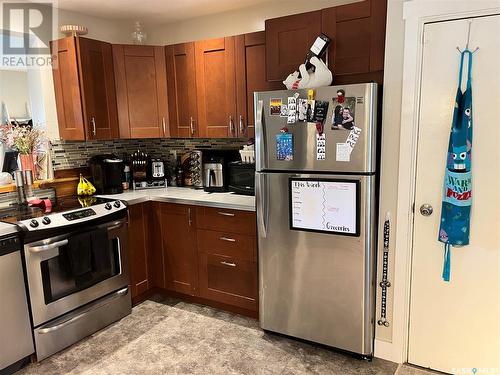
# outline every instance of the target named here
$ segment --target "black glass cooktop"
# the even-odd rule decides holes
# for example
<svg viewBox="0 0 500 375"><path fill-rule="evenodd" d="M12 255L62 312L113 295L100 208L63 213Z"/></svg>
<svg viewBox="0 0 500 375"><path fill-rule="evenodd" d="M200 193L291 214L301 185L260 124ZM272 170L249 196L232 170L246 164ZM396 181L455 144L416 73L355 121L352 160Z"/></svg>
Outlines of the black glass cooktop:
<svg viewBox="0 0 500 375"><path fill-rule="evenodd" d="M0 221L14 223L23 220L46 216L54 213L63 212L79 208L84 208L112 201L114 200L106 198L69 196L55 199L50 199L50 204L45 205L44 203L34 202L34 204L30 203L27 205L21 205L14 203L6 207L0 208Z"/></svg>

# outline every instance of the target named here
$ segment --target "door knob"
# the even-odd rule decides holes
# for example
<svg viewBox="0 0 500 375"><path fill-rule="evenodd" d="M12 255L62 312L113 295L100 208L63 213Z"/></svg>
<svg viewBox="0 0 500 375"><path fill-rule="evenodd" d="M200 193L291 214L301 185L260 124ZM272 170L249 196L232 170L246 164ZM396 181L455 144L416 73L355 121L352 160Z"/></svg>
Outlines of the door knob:
<svg viewBox="0 0 500 375"><path fill-rule="evenodd" d="M424 216L430 216L433 212L433 207L429 204L422 204L420 208L420 213Z"/></svg>

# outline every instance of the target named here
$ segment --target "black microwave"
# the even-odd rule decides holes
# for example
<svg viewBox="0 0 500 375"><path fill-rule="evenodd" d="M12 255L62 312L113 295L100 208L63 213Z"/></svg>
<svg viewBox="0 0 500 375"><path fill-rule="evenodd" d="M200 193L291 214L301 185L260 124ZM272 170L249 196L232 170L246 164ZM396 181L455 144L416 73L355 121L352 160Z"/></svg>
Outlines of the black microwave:
<svg viewBox="0 0 500 375"><path fill-rule="evenodd" d="M244 163L239 161L229 163L228 167L229 181L228 187L229 191L239 194L246 195L255 195L255 163Z"/></svg>

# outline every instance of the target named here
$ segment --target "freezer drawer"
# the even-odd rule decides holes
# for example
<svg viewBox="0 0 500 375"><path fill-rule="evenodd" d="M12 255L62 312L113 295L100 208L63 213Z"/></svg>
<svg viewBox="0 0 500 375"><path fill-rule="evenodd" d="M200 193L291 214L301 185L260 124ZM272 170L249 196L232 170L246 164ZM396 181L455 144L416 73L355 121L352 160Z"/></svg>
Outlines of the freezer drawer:
<svg viewBox="0 0 500 375"><path fill-rule="evenodd" d="M39 327L34 330L34 335L36 348L37 360L40 361L65 348L120 319L131 313L131 299L128 286L121 289L89 304L62 316L57 319Z"/></svg>
<svg viewBox="0 0 500 375"><path fill-rule="evenodd" d="M374 186L375 176L363 176L272 173L256 173L256 186L259 257L260 323L262 328L369 356L373 354L374 287L375 233ZM359 188L359 233L351 235L344 235L291 229L290 212L290 178L325 179L353 181Z"/></svg>

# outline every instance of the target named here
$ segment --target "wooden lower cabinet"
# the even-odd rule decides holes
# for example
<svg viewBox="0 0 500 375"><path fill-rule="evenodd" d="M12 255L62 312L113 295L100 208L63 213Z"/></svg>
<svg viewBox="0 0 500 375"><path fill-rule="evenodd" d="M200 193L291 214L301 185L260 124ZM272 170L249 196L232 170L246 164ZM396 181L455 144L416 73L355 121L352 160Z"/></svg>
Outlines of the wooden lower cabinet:
<svg viewBox="0 0 500 375"><path fill-rule="evenodd" d="M148 256L149 250L148 220L146 207L146 203L129 206L128 239L130 274L131 294L133 299L138 296L148 291L150 287L149 283Z"/></svg>
<svg viewBox="0 0 500 375"><path fill-rule="evenodd" d="M159 207L160 208L161 244L163 256L164 283L164 288L173 291L190 295L196 295L198 274L197 273L196 236L194 207L186 205L165 203L161 203Z"/></svg>
<svg viewBox="0 0 500 375"><path fill-rule="evenodd" d="M251 212L158 202L148 202L129 206L129 244L132 294L134 298L148 291L165 291L187 296L194 302L211 304L227 309L254 316L258 310L258 269L257 262L255 213Z"/></svg>
<svg viewBox="0 0 500 375"><path fill-rule="evenodd" d="M198 229L198 237L199 291L201 297L255 311L257 310L257 296L258 292L257 277L257 266L255 254L255 237L238 235L225 232L212 231Z"/></svg>

